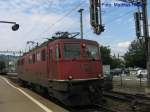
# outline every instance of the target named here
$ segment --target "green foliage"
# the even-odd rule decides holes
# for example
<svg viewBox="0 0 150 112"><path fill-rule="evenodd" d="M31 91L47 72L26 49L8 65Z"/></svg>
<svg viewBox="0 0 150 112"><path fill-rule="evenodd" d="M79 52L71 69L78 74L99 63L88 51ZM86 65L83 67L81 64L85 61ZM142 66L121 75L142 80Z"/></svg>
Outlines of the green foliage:
<svg viewBox="0 0 150 112"><path fill-rule="evenodd" d="M111 61L111 54L110 56L111 51L110 48L109 48L105 46L101 46L100 51L101 49L101 53L102 63L104 65L110 65Z"/></svg>
<svg viewBox="0 0 150 112"><path fill-rule="evenodd" d="M111 63L111 67L112 69L117 68L123 68L124 66L124 61L122 61L122 60L115 57L113 59L112 57Z"/></svg>
<svg viewBox="0 0 150 112"><path fill-rule="evenodd" d="M105 46L101 46L100 51L101 49L101 53L102 63L104 65L110 65L112 69L113 68L120 68L124 66L124 62L121 60L115 57L112 57L111 54L111 49L110 48Z"/></svg>
<svg viewBox="0 0 150 112"><path fill-rule="evenodd" d="M124 56L124 57L126 64L127 67L139 67L146 68L146 56L144 46L144 44L139 42L139 41L134 40L131 44L128 51Z"/></svg>

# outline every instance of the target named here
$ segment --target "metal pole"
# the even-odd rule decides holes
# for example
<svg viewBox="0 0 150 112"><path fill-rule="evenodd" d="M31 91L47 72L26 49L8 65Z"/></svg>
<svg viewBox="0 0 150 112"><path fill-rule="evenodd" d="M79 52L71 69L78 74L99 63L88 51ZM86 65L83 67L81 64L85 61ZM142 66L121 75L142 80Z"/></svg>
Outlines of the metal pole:
<svg viewBox="0 0 150 112"><path fill-rule="evenodd" d="M8 56L8 61L7 72L9 72L9 53Z"/></svg>
<svg viewBox="0 0 150 112"><path fill-rule="evenodd" d="M142 87L142 74L140 74L140 87Z"/></svg>
<svg viewBox="0 0 150 112"><path fill-rule="evenodd" d="M123 87L123 84L122 73L120 73L120 77L121 87Z"/></svg>
<svg viewBox="0 0 150 112"><path fill-rule="evenodd" d="M80 13L80 28L81 32L80 30L81 35L81 39L83 39L83 10L85 9L81 9L77 11Z"/></svg>
<svg viewBox="0 0 150 112"><path fill-rule="evenodd" d="M0 23L5 23L12 24L16 24L16 22L12 22L6 21L0 21Z"/></svg>
<svg viewBox="0 0 150 112"><path fill-rule="evenodd" d="M0 23L2 23L13 24L12 29L13 31L17 31L19 28L19 24L18 24L15 22L4 21L0 21Z"/></svg>
<svg viewBox="0 0 150 112"><path fill-rule="evenodd" d="M147 79L147 85L149 89L150 87L150 44L149 33L148 29L149 31L148 27L148 23L147 8L147 0L142 0L143 6L142 6L143 20L143 33L145 40L146 49L147 63L147 72L148 70Z"/></svg>

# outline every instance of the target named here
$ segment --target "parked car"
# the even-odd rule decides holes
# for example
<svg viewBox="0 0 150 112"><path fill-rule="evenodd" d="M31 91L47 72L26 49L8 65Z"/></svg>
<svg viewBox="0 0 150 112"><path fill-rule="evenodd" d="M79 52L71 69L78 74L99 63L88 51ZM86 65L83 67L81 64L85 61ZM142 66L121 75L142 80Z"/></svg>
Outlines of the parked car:
<svg viewBox="0 0 150 112"><path fill-rule="evenodd" d="M140 78L144 78L147 77L147 70L138 70L136 74L136 77Z"/></svg>
<svg viewBox="0 0 150 112"><path fill-rule="evenodd" d="M118 75L117 76L123 73L121 72L124 71L120 68L115 68L117 69L112 69L110 72L110 74L114 76L114 75Z"/></svg>

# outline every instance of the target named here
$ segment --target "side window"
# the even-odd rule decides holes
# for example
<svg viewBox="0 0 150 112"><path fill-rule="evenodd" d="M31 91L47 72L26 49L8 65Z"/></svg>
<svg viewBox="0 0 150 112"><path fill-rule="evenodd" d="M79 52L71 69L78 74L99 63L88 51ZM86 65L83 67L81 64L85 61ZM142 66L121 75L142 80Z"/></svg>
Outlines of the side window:
<svg viewBox="0 0 150 112"><path fill-rule="evenodd" d="M60 61L59 60L61 57L60 49L58 45L56 47L56 61Z"/></svg>
<svg viewBox="0 0 150 112"><path fill-rule="evenodd" d="M46 60L46 53L45 49L41 51L41 60L44 61Z"/></svg>
<svg viewBox="0 0 150 112"><path fill-rule="evenodd" d="M29 64L32 64L32 56L30 55L28 60Z"/></svg>
<svg viewBox="0 0 150 112"><path fill-rule="evenodd" d="M101 47L99 47L99 58L101 58Z"/></svg>
<svg viewBox="0 0 150 112"><path fill-rule="evenodd" d="M37 54L36 59L37 57L37 62L41 61L41 56L40 52L37 52L36 56Z"/></svg>
<svg viewBox="0 0 150 112"><path fill-rule="evenodd" d="M50 59L50 63L52 63L53 58L52 49L50 49L49 53Z"/></svg>
<svg viewBox="0 0 150 112"><path fill-rule="evenodd" d="M33 65L35 62L35 54L33 54L32 57Z"/></svg>

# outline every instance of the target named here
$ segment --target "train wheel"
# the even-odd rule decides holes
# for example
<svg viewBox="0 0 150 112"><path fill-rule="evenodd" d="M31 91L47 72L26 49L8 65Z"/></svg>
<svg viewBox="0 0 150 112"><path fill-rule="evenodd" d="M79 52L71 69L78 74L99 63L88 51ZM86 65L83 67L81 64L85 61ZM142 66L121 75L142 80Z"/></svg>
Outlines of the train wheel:
<svg viewBox="0 0 150 112"><path fill-rule="evenodd" d="M103 97L102 90L103 92L102 88L99 88L95 86L96 87L92 86L89 86L89 98L92 104L100 104L104 101L102 101L103 99Z"/></svg>
<svg viewBox="0 0 150 112"><path fill-rule="evenodd" d="M34 85L34 88L37 93L38 91L38 93L43 95L47 93L47 89L39 85Z"/></svg>

